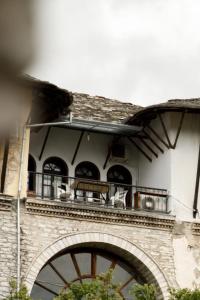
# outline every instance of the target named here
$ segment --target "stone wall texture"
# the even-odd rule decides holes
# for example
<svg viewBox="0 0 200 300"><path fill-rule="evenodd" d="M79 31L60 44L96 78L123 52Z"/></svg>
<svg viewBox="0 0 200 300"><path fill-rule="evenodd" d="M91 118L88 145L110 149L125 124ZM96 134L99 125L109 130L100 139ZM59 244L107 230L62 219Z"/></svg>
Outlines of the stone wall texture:
<svg viewBox="0 0 200 300"><path fill-rule="evenodd" d="M112 235L127 241L135 245L145 253L155 264L164 275L169 286L178 286L177 277L179 275L177 272L177 254L173 252L182 250L177 248L177 240L182 241L184 237L188 243L186 243L186 251L190 250L190 254L194 250L193 258L198 263L200 255L198 251L199 240L199 236L192 234L192 224L177 225L172 229L156 227L154 228L144 225L122 224L117 224L101 221L73 219L60 216L50 216L38 213L34 214L28 211L22 201L21 212L21 274L24 281L26 281L27 275L32 267L34 270L34 264L37 258L52 245L58 240L66 237L70 235L77 235L77 244L82 243L78 238L78 233L82 233L86 232L90 233L95 232ZM14 199L11 208L4 211L0 209L0 300L7 294L10 277L16 277L16 256L17 250L16 239L17 235L16 228L16 214L15 201ZM198 267L195 267L193 279L195 283L195 278L199 273ZM182 271L188 272L184 267L184 258L182 264ZM54 252L60 250L55 247ZM41 265L47 262L42 260ZM112 239L108 242L112 245ZM198 231L198 227L194 230ZM174 247L174 240L176 244Z"/></svg>
<svg viewBox="0 0 200 300"><path fill-rule="evenodd" d="M16 276L16 267L17 269L16 262L17 245L16 222L16 216L15 207L13 204L13 208L12 211L0 211L0 299L2 299L4 295L5 296L8 291L9 285L9 281L11 278Z"/></svg>

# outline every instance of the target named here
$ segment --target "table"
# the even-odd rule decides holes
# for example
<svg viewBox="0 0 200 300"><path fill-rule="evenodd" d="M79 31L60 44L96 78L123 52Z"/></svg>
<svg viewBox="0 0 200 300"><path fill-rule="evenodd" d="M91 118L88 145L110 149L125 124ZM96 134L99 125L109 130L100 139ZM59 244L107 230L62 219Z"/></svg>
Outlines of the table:
<svg viewBox="0 0 200 300"><path fill-rule="evenodd" d="M106 200L103 194L108 194L109 190L109 186L108 184L97 181L87 181L83 179L75 179L71 186L69 186L73 189L74 189L76 195L76 191L79 190L87 192L91 192L100 194L104 200Z"/></svg>

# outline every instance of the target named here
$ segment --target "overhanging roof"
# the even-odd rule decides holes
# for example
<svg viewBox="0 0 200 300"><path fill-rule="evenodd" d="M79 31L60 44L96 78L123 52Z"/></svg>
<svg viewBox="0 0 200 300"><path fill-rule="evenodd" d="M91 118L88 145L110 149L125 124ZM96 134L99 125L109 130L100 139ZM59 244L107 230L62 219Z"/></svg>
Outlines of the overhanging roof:
<svg viewBox="0 0 200 300"><path fill-rule="evenodd" d="M85 120L81 119L73 118L71 123L66 124L60 126L58 123L58 127L67 128L68 129L79 130L88 132L92 132L109 134L116 135L133 136L141 131L142 127L130 125L101 122L96 121L92 120ZM57 128L56 124L53 126L56 126Z"/></svg>
<svg viewBox="0 0 200 300"><path fill-rule="evenodd" d="M40 123L51 122L56 119L62 114L66 114L70 110L70 106L73 100L72 94L68 91L48 82L39 80L27 75L23 75L25 76L19 78L20 83L27 88L31 88L33 97L32 106L30 117L32 123Z"/></svg>
<svg viewBox="0 0 200 300"><path fill-rule="evenodd" d="M158 113L171 112L180 112L184 111L188 113L200 113L200 98L195 98L193 99L178 99L170 100L167 102L154 105L148 106L140 110L126 120L126 124L132 125L144 126L147 124L149 124L152 119L156 118L156 117Z"/></svg>

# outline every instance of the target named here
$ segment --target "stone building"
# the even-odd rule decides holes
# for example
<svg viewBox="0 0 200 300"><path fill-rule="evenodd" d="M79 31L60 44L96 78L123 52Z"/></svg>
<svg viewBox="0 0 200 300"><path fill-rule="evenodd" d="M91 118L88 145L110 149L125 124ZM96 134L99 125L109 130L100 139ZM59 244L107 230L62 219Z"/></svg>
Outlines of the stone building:
<svg viewBox="0 0 200 300"><path fill-rule="evenodd" d="M185 100L172 100L165 103L144 108L115 100L69 92L46 82L39 81L27 78L26 90L30 110L25 112L21 128L1 145L0 250L0 299L8 293L9 279L13 277L26 283L33 299L51 299L72 282L82 282L93 278L100 273L112 268L115 281L121 283L120 292L124 299L129 299L129 287L136 283L154 283L157 287L159 299L168 299L168 287L192 287L200 283L200 263L199 236L200 232L199 213L199 192L200 158L199 149L200 103L199 99Z"/></svg>

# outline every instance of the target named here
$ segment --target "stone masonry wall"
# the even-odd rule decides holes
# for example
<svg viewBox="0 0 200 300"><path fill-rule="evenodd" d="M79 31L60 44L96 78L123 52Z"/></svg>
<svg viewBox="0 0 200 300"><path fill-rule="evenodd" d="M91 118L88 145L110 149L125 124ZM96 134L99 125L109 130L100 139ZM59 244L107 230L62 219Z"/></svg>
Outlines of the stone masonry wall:
<svg viewBox="0 0 200 300"><path fill-rule="evenodd" d="M16 250L17 242L17 238L16 240L17 235L16 230L16 218L15 205L13 205L13 207L12 211L0 211L0 299L2 299L8 291L9 285L9 281L12 277L16 277L16 256L17 248Z"/></svg>
<svg viewBox="0 0 200 300"><path fill-rule="evenodd" d="M37 214L33 214L27 211L23 202L21 210L21 263L22 277L25 278L36 257L46 248L52 244L57 240L70 234L85 232L93 232L95 231L114 235L127 240L140 248L155 261L166 277L170 286L185 286L182 276L182 274L189 274L192 283L198 282L200 254L199 246L200 240L200 223L195 224L191 223L178 225L176 222L174 229L151 228L144 225L122 224L118 224L85 220L66 218L68 217L49 216ZM9 281L11 277L16 277L16 256L17 250L16 213L15 200L13 200L10 209L6 206L0 205L0 300L8 293Z"/></svg>
<svg viewBox="0 0 200 300"><path fill-rule="evenodd" d="M23 234L22 243L22 259L23 263L22 268L22 274L24 277L34 258L43 250L59 238L67 235L68 234L86 231L95 231L112 234L126 239L134 243L145 251L149 255L150 255L161 268L169 280L170 285L173 287L176 281L175 278L173 257L172 234L170 231L132 226L101 223L95 223L92 221L85 221L66 219L68 218L43 216L30 214L24 211L22 219L22 230Z"/></svg>

